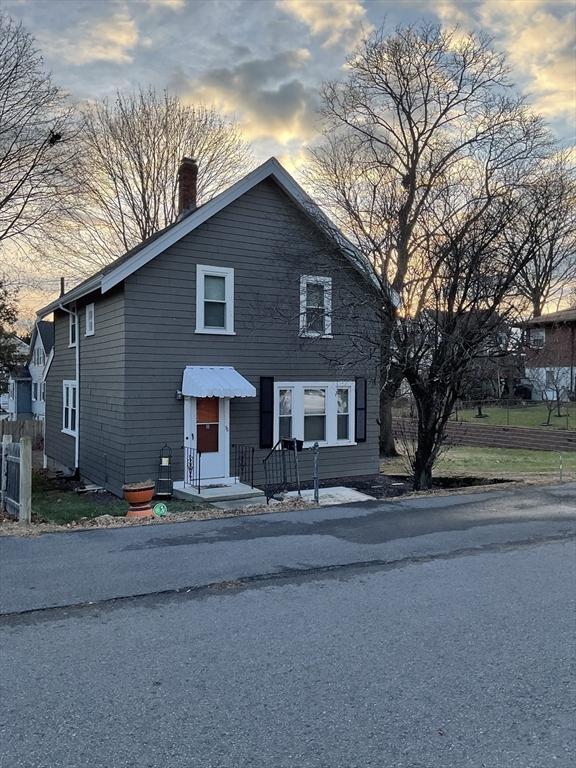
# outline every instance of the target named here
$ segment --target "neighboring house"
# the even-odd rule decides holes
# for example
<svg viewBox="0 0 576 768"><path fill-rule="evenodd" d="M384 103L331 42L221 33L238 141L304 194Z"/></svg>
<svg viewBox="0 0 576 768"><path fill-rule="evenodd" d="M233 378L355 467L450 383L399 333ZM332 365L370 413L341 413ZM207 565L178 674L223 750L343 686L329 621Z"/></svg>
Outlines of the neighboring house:
<svg viewBox="0 0 576 768"><path fill-rule="evenodd" d="M9 420L24 419L28 419L32 417L31 395L31 386L30 375L26 364L23 362L10 371L7 391L2 398L2 409L6 411ZM30 346L20 339L16 339L17 347L17 353L22 361L27 360L30 350Z"/></svg>
<svg viewBox="0 0 576 768"><path fill-rule="evenodd" d="M180 169L180 215L176 221L40 311L41 318L54 312L54 355L47 377L45 449L48 466L67 469L120 495L124 483L157 478L160 452L166 442L173 452L172 478L182 483L190 452L201 451L203 483L220 485L233 482L233 445L255 448L254 484L263 484L263 459L282 436L303 439L305 448L320 444L319 470L324 478L374 474L378 469L378 401L376 354L358 354L362 339L371 334L377 340L368 292L373 288L350 244L334 231L291 176L272 158L208 203L195 208L197 164L186 159ZM301 453L302 478L311 478L312 451Z"/></svg>
<svg viewBox="0 0 576 768"><path fill-rule="evenodd" d="M31 399L31 408L32 418L38 420L44 420L45 410L45 376L50 363L54 340L54 323L40 319L35 325L30 344L30 353L27 367L30 375Z"/></svg>
<svg viewBox="0 0 576 768"><path fill-rule="evenodd" d="M22 356L26 361L11 371L6 396L6 409L9 420L24 419L44 420L45 411L45 375L51 359L54 337L53 322L38 320L35 325L29 346L22 341L19 350Z"/></svg>
<svg viewBox="0 0 576 768"><path fill-rule="evenodd" d="M563 400L574 399L576 392L576 308L571 308L531 319L524 324L525 330L526 364L525 372L533 387L532 399Z"/></svg>

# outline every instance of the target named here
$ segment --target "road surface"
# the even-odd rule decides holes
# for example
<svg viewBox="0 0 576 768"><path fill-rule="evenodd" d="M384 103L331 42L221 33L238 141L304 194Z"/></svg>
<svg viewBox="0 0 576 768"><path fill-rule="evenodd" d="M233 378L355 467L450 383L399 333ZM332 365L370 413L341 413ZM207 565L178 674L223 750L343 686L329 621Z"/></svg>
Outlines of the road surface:
<svg viewBox="0 0 576 768"><path fill-rule="evenodd" d="M16 768L387 768L571 768L575 763L576 699L574 681L576 609L576 488L566 485L555 489L504 492L373 504L234 520L56 535L0 542L0 586L5 614L0 619L0 764Z"/></svg>

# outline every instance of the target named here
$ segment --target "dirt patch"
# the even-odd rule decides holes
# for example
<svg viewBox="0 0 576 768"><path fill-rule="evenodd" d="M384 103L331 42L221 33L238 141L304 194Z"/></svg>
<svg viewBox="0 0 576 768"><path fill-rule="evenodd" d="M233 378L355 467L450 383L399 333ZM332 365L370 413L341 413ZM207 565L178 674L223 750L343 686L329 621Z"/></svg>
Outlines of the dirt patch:
<svg viewBox="0 0 576 768"><path fill-rule="evenodd" d="M379 499L398 497L413 493L413 481L408 475L379 473L372 476L346 477L320 481L320 487L330 487L336 485L352 488L358 491ZM511 482L507 479L497 478L454 476L434 477L432 490L425 493L446 490L452 490L506 483ZM311 488L312 484L303 484L303 489Z"/></svg>

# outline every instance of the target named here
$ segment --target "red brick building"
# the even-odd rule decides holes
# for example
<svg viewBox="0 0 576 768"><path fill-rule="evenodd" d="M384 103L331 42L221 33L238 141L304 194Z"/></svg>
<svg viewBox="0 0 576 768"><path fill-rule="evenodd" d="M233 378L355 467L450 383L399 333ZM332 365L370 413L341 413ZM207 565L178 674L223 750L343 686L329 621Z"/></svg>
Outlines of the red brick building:
<svg viewBox="0 0 576 768"><path fill-rule="evenodd" d="M526 376L533 385L533 399L574 399L576 392L576 307L534 318L525 323Z"/></svg>

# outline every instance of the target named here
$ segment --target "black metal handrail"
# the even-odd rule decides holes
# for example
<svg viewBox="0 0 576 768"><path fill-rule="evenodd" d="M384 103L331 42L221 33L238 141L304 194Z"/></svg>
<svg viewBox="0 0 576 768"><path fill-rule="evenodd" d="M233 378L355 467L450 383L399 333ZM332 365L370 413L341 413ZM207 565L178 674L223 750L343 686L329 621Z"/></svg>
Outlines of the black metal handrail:
<svg viewBox="0 0 576 768"><path fill-rule="evenodd" d="M298 459L298 454L302 447L302 442L297 440L290 440L282 439L274 446L263 460L265 479L265 493L267 502L279 493L295 487L300 495L300 477Z"/></svg>
<svg viewBox="0 0 576 768"><path fill-rule="evenodd" d="M255 448L247 445L233 444L233 476L238 478L239 482L249 485L254 488L254 458Z"/></svg>
<svg viewBox="0 0 576 768"><path fill-rule="evenodd" d="M200 493L201 487L201 464L202 452L198 451L194 448L190 447L185 447L184 487L192 487L197 489L198 493Z"/></svg>

